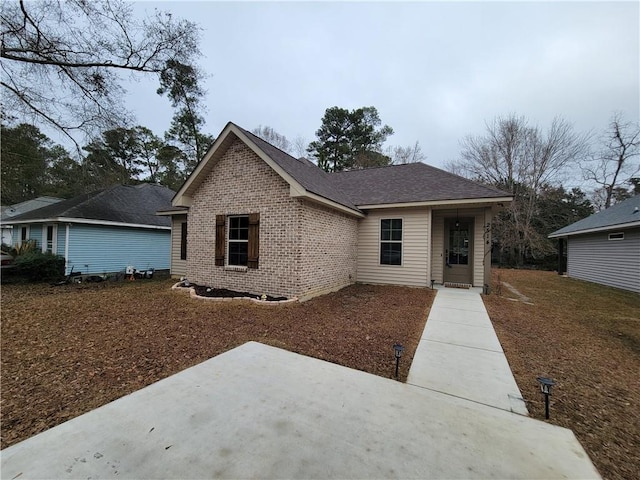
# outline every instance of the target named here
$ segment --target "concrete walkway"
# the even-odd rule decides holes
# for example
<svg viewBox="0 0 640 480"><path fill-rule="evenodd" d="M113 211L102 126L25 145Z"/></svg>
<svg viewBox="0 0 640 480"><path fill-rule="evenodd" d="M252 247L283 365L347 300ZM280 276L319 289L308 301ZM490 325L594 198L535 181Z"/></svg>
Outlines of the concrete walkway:
<svg viewBox="0 0 640 480"><path fill-rule="evenodd" d="M470 290L450 288L440 288L437 293L408 375L407 383L523 415L528 415L527 409L479 293L479 289Z"/></svg>
<svg viewBox="0 0 640 480"><path fill-rule="evenodd" d="M542 478L595 479L600 477L571 430L425 388L416 387L256 343L250 342L1 451L1 475L3 479L72 478L256 478L325 479L340 478L523 479Z"/></svg>

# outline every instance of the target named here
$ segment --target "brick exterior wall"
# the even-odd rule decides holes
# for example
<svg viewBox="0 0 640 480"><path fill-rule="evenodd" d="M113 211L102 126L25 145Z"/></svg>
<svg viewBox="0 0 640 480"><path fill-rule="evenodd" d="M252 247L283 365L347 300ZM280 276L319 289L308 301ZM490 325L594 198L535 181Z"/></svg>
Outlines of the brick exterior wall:
<svg viewBox="0 0 640 480"><path fill-rule="evenodd" d="M289 185L247 146L239 140L235 140L194 194L188 217L187 278L194 283L220 288L286 297L302 296L332 289L355 281L357 237L357 219L332 210L290 197ZM215 265L215 215L241 215L260 212L260 227L259 268L242 271L233 271Z"/></svg>
<svg viewBox="0 0 640 480"><path fill-rule="evenodd" d="M321 205L303 201L304 207L301 212L300 219L300 228L303 233L302 238L303 255L299 265L302 290L309 296L356 282L358 230L358 219Z"/></svg>

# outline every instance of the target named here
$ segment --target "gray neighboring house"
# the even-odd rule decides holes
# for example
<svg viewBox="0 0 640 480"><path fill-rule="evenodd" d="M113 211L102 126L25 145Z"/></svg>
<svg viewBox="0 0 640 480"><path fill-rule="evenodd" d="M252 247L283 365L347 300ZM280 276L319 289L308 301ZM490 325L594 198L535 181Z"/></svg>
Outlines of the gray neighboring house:
<svg viewBox="0 0 640 480"><path fill-rule="evenodd" d="M30 211L62 201L64 199L47 196L42 196L36 198L8 206L2 206L1 217L2 222L9 221L14 217ZM13 234L13 229L12 225L8 225L2 224L2 243L8 245L14 245ZM19 239L23 241L27 239Z"/></svg>
<svg viewBox="0 0 640 480"><path fill-rule="evenodd" d="M559 253L562 254L563 244L566 241L567 253L567 273L569 277L580 279L635 292L640 292L640 195L636 195L603 211L599 212L550 234L548 238L557 238L560 242Z"/></svg>

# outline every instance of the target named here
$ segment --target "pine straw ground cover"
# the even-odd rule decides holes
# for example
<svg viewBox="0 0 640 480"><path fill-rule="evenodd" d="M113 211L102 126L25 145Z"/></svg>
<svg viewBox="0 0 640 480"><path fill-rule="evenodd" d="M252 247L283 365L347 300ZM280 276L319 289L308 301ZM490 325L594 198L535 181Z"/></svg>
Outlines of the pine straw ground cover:
<svg viewBox="0 0 640 480"><path fill-rule="evenodd" d="M520 389L534 418L544 419L544 403L536 377L549 376L557 382L552 392L550 422L572 429L605 479L640 479L640 295L560 276L552 272L513 270L494 270L493 275L495 294L483 298ZM534 305L508 299L518 297L504 287L500 288L500 282L510 283Z"/></svg>
<svg viewBox="0 0 640 480"><path fill-rule="evenodd" d="M407 347L401 364L400 379L405 380L434 295L429 289L358 285L302 303L275 306L244 303L212 302L190 299L187 294L170 290L173 281L155 279L132 282L68 285L62 287L13 285L2 287L1 366L1 431L3 448L249 341L257 341L385 377L393 377L395 365L393 344L399 341Z"/></svg>

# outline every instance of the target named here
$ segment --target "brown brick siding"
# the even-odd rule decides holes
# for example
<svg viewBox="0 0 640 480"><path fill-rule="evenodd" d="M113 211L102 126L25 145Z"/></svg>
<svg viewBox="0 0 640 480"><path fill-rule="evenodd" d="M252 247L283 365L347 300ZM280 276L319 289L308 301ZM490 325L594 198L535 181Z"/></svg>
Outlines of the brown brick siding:
<svg viewBox="0 0 640 480"><path fill-rule="evenodd" d="M357 220L335 211L290 197L288 184L240 140L236 140L222 157L194 194L188 217L187 277L193 282L214 287L289 297L305 295L309 292L328 289L355 281L357 234ZM260 212L260 237L259 268L242 271L231 271L215 266L215 214L234 215Z"/></svg>

